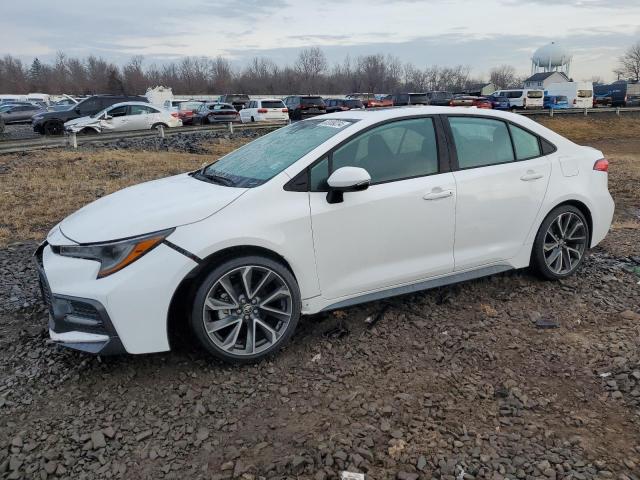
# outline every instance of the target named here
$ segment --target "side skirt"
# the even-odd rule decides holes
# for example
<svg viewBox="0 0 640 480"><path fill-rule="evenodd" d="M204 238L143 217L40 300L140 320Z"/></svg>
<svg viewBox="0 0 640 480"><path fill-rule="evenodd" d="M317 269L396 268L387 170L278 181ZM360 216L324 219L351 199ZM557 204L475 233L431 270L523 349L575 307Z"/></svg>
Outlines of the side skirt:
<svg viewBox="0 0 640 480"><path fill-rule="evenodd" d="M368 293L331 304L320 311L326 311L338 309L391 297L412 293L479 278L507 271L514 268L507 265L494 265L474 270L456 273L445 276L427 280L412 284L392 288L376 292Z"/></svg>

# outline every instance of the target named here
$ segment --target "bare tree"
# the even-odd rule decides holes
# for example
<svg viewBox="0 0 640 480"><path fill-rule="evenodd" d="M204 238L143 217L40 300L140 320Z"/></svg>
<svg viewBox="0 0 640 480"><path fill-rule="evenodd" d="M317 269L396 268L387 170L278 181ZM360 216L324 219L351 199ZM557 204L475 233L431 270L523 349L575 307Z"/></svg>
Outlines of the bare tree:
<svg viewBox="0 0 640 480"><path fill-rule="evenodd" d="M614 73L621 74L636 82L640 82L640 41L627 49L623 56L621 56L619 60L620 64L619 69L613 71ZM618 79L620 79L620 75L618 75Z"/></svg>
<svg viewBox="0 0 640 480"><path fill-rule="evenodd" d="M123 67L122 75L125 91L129 94L143 94L149 85L148 79L143 70L142 66L144 57L139 55L131 58L128 64Z"/></svg>
<svg viewBox="0 0 640 480"><path fill-rule="evenodd" d="M496 66L490 70L489 81L494 84L497 88L501 89L510 87L515 86L516 72L515 68L513 66L504 64L505 65Z"/></svg>
<svg viewBox="0 0 640 480"><path fill-rule="evenodd" d="M296 67L309 91L310 92L316 92L319 85L318 78L326 71L328 64L325 55L319 47L314 47L310 48L304 49L299 54L296 64Z"/></svg>

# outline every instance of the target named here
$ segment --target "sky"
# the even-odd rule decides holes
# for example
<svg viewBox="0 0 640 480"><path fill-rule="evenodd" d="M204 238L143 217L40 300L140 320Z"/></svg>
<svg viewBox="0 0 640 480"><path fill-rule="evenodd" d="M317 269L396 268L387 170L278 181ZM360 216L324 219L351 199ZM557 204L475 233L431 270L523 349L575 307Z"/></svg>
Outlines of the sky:
<svg viewBox="0 0 640 480"><path fill-rule="evenodd" d="M42 60L52 60L58 50L70 56L86 57L91 54L123 64L133 55L145 55L145 64L168 62L184 56L227 56L236 66L242 66L255 56L267 57L279 64L293 63L301 48L320 46L331 63L340 62L346 57L375 53L392 54L419 67L465 65L471 67L474 77L483 78L495 65L512 64L521 75L530 73L531 56L537 48L552 41L561 44L572 54L571 76L578 81L598 76L611 81L618 57L630 46L640 40L640 0L314 0L117 0L95 1L5 0L2 5L0 37L0 55L10 54L29 62L36 56Z"/></svg>

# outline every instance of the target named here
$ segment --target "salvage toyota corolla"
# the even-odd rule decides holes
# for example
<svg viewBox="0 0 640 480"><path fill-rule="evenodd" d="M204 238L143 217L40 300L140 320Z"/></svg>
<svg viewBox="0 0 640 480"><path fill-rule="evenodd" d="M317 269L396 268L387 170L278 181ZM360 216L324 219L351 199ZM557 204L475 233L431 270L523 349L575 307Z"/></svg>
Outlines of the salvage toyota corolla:
<svg viewBox="0 0 640 480"><path fill-rule="evenodd" d="M440 107L409 107L376 111L350 111L317 117L283 127L250 143L199 170L127 188L89 204L55 226L36 253L43 294L50 311L50 337L62 345L100 354L127 352L136 354L169 350L169 319L187 323L203 347L224 361L251 362L279 350L290 338L301 316L529 266L548 279L559 279L575 273L588 250L606 237L615 207L608 190L608 163L600 151L575 144L531 120L511 113Z"/></svg>

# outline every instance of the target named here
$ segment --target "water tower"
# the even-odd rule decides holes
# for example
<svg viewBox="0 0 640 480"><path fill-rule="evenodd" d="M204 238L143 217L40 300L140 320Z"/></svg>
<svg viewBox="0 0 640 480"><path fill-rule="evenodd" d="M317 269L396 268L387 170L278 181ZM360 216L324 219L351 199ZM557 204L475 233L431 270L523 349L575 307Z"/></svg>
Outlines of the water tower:
<svg viewBox="0 0 640 480"><path fill-rule="evenodd" d="M554 71L563 72L569 77L569 72L572 56L565 48L553 42L550 43L536 50L532 58L532 67L531 72L532 74L540 72L550 72Z"/></svg>

